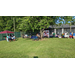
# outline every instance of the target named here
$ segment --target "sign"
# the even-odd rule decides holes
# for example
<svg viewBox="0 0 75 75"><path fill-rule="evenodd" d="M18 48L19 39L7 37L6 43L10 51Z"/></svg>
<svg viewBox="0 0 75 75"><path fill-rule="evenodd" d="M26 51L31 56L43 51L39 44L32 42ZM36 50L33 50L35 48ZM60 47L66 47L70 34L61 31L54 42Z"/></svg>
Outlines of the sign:
<svg viewBox="0 0 75 75"><path fill-rule="evenodd" d="M44 30L44 36L50 37L49 36L49 30Z"/></svg>

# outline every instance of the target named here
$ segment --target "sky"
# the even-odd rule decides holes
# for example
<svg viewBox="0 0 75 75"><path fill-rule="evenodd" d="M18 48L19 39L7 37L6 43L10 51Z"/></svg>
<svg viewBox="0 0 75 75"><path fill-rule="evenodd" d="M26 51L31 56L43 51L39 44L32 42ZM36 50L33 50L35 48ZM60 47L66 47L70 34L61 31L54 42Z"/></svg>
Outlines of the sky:
<svg viewBox="0 0 75 75"><path fill-rule="evenodd" d="M59 24L61 19L60 16L56 23L57 24ZM64 19L61 20L63 20L62 23L61 21L62 25L64 20L64 23L65 23Z"/></svg>
<svg viewBox="0 0 75 75"><path fill-rule="evenodd" d="M60 16L56 23L57 24L59 24L61 19ZM61 22L63 25L65 22L65 20L63 18ZM74 15L72 19L75 19L75 17ZM67 22L70 23L70 21Z"/></svg>

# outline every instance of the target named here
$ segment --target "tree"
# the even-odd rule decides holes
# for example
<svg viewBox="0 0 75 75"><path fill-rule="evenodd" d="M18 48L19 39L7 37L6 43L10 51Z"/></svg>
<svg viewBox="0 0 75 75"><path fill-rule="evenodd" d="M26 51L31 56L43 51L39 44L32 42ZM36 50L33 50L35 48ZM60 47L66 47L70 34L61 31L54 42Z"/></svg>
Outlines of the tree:
<svg viewBox="0 0 75 75"><path fill-rule="evenodd" d="M71 20L73 20L72 24L75 25L75 16L73 16L73 19Z"/></svg>
<svg viewBox="0 0 75 75"><path fill-rule="evenodd" d="M18 24L18 19L24 17L22 16L11 16L11 17L13 21L13 28L14 32L19 30L18 29L17 27L19 23Z"/></svg>
<svg viewBox="0 0 75 75"><path fill-rule="evenodd" d="M2 16L4 22L3 25L3 30L9 30L13 31L13 22L11 18L11 16Z"/></svg>
<svg viewBox="0 0 75 75"><path fill-rule="evenodd" d="M19 18L18 20L19 24L18 29L19 27L19 30L25 31L29 30L34 31L36 28L36 30L40 30L41 38L42 38L43 33L44 29L49 27L51 25L55 23L53 17L54 16L26 16L22 18Z"/></svg>
<svg viewBox="0 0 75 75"><path fill-rule="evenodd" d="M0 30L1 32L4 28L4 21L1 15L0 18Z"/></svg>
<svg viewBox="0 0 75 75"><path fill-rule="evenodd" d="M70 33L71 31L71 25L75 23L75 19L73 19L73 16L60 16L61 19L58 21L61 23L57 23L61 25L61 24L69 24L70 28ZM62 23L62 22L63 22L64 23Z"/></svg>
<svg viewBox="0 0 75 75"><path fill-rule="evenodd" d="M18 31L18 28L17 27L19 23L18 24L17 20L19 17L22 18L22 16L0 16L0 31L8 30L16 32L14 31Z"/></svg>
<svg viewBox="0 0 75 75"><path fill-rule="evenodd" d="M70 26L70 33L71 31L71 26L73 22L73 16L65 16L64 20L65 19L66 20L66 24L69 24Z"/></svg>

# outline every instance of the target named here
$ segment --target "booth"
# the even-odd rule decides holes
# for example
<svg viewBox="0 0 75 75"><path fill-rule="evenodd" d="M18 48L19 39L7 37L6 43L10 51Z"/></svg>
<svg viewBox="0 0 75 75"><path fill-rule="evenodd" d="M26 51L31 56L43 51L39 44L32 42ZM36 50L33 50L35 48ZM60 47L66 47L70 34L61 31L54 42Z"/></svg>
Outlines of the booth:
<svg viewBox="0 0 75 75"><path fill-rule="evenodd" d="M4 31L0 32L1 38L1 40L5 40L8 34L11 35L9 34L14 34L14 32L6 30L7 31Z"/></svg>

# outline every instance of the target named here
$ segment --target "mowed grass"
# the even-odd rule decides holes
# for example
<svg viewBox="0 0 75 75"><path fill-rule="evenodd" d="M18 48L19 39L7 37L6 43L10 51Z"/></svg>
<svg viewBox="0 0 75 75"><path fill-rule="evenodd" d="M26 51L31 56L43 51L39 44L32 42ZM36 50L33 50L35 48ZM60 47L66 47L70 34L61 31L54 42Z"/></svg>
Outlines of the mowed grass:
<svg viewBox="0 0 75 75"><path fill-rule="evenodd" d="M61 38L45 38L44 40L34 41L31 39L26 39L20 38L16 41L8 42L6 40L4 41L0 41L0 58L31 58L35 57L42 58L75 58L75 39L71 39L63 38L59 39Z"/></svg>

